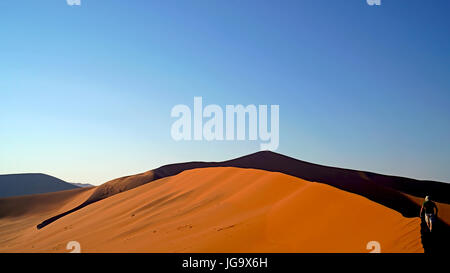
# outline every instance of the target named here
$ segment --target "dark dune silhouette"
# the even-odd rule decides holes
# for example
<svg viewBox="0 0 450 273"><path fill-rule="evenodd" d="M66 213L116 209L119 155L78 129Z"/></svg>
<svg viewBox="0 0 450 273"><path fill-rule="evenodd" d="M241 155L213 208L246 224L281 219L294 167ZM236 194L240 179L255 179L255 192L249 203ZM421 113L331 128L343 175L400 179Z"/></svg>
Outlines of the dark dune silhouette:
<svg viewBox="0 0 450 273"><path fill-rule="evenodd" d="M55 177L49 175L37 173L29 173L27 174L14 174L0 175L0 198L8 197L25 195L46 193L67 190L79 188L79 187L70 183L64 181Z"/></svg>
<svg viewBox="0 0 450 273"><path fill-rule="evenodd" d="M77 207L64 213L57 215L42 222L36 227L39 229L68 214L78 210L88 205L116 194L139 186L161 178L175 175L190 169L214 167L232 167L256 169L283 173L306 180L330 185L339 189L360 195L399 212L406 217L419 217L420 205L409 197L412 196L422 198L427 195L431 195L433 199L444 204L450 204L450 184L432 181L422 181L401 177L384 175L368 172L331 167L310 163L272 152L263 151L227 161L219 162L190 162L166 165L148 172L133 176L129 176L113 180L98 187L92 195L83 203ZM448 234L449 226L440 220L440 230L444 230ZM444 219L447 223L450 219Z"/></svg>

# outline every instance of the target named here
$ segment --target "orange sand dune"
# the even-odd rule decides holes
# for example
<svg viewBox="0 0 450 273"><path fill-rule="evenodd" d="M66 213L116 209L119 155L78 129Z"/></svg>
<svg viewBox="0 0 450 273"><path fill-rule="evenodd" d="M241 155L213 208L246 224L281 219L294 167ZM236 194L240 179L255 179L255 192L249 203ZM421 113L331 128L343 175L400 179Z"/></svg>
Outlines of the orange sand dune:
<svg viewBox="0 0 450 273"><path fill-rule="evenodd" d="M437 223L438 228L430 240L426 239L423 243L427 252L445 250L450 240L446 235L450 229L450 184L433 181L423 181L401 177L382 175L368 172L323 166L299 160L269 151L262 151L231 160L219 162L191 162L171 164L140 174L119 178L100 185L86 201L76 207L45 219L36 226L42 228L65 216L94 203L117 194L151 182L158 179L178 174L183 171L200 168L223 167L249 168L282 173L306 180L327 184L342 190L360 195L389 208L396 210L406 217L418 217L422 200L425 195L431 195L433 200L438 201L440 211ZM422 233L426 231L425 227Z"/></svg>
<svg viewBox="0 0 450 273"><path fill-rule="evenodd" d="M174 176L166 177L114 195L79 209L38 230L30 225L39 223L43 216L65 211L84 202L97 188L71 193L67 199L63 198L50 208L42 207L42 199L26 200L28 206L36 207L36 211L30 211L25 214L11 215L2 214L0 221L0 252L68 252L65 245L70 241L79 241L82 252L370 252L366 248L368 241L379 241L382 252L423 252L420 237L420 218L404 218L400 213L363 197L325 184L311 182L280 173L230 167L219 167L188 170ZM59 193L47 194L47 199L51 199ZM13 231L19 226L26 226L19 232ZM4 205L8 200L2 199Z"/></svg>

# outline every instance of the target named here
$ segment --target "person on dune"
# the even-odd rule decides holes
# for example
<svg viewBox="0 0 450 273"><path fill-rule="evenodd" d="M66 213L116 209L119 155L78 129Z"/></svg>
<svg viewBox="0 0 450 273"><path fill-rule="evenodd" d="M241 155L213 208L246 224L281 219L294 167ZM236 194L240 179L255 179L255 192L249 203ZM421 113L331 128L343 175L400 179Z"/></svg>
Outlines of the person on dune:
<svg viewBox="0 0 450 273"><path fill-rule="evenodd" d="M431 200L429 196L426 196L421 208L420 212L420 216L422 216L423 211L425 214L425 221L430 231L431 233L432 231L432 224L434 220L434 217L437 217L438 209L435 203L432 201Z"/></svg>

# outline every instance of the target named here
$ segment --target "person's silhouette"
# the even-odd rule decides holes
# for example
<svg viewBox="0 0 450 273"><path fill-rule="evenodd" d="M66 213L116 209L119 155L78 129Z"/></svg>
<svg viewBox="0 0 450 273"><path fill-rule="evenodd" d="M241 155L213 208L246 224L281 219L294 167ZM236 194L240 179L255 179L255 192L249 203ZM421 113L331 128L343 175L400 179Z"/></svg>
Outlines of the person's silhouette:
<svg viewBox="0 0 450 273"><path fill-rule="evenodd" d="M438 209L435 203L432 201L431 200L429 196L426 196L421 208L420 212L420 216L422 216L424 212L425 214L425 221L427 225L430 232L432 232L432 226L434 219L434 217L437 217Z"/></svg>

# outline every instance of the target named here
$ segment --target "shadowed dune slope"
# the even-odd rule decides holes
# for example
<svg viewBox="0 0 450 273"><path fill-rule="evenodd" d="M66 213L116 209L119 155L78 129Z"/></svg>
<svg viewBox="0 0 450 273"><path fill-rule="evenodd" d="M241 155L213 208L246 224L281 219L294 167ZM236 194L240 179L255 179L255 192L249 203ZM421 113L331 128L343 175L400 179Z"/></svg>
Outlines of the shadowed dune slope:
<svg viewBox="0 0 450 273"><path fill-rule="evenodd" d="M309 181L324 183L343 190L363 196L373 201L400 212L404 217L417 217L421 205L411 197L423 197L430 194L433 199L444 204L450 204L450 184L431 181L422 181L401 177L382 175L368 172L323 166L302 161L269 151L265 151L222 162L190 162L167 165L148 172L137 175L116 179L97 187L96 192L81 205L63 213L47 219L40 223L37 227L42 228L62 217L93 203L116 194L150 182L154 180L178 174L184 171L198 168L219 167L232 167L258 169L275 172L279 172L300 178ZM443 206L445 213L440 215L450 215L450 211L447 206ZM441 218L446 224L450 224L450 218Z"/></svg>
<svg viewBox="0 0 450 273"><path fill-rule="evenodd" d="M62 213L84 202L93 192L94 188L77 188L72 190L61 191L50 193L29 195L14 197L0 198L0 247L7 245L8 242L14 239L16 243L20 242L24 235L36 230L36 224L44 219L56 214Z"/></svg>
<svg viewBox="0 0 450 273"><path fill-rule="evenodd" d="M26 215L47 214L53 211L59 211L73 207L74 204L82 204L87 198L93 194L95 187L86 187L82 188L78 187L75 189L48 193L17 196L4 198L0 198L0 218L10 217L11 218L18 217ZM76 197L78 197L75 202L70 202ZM65 206L61 207L61 204L66 204Z"/></svg>
<svg viewBox="0 0 450 273"><path fill-rule="evenodd" d="M82 252L370 252L366 248L368 241L379 241L382 252L424 252L420 242L420 220L416 218L406 218L396 211L356 194L350 193L322 183L315 183L280 173L251 169L221 167L194 169L133 188L95 202L62 218L43 229L27 229L18 236L4 240L4 234L27 219L26 217L0 218L0 252L67 252L66 243L74 240L80 243ZM71 204L78 203L84 196L72 194ZM94 196L99 187L81 194Z"/></svg>

